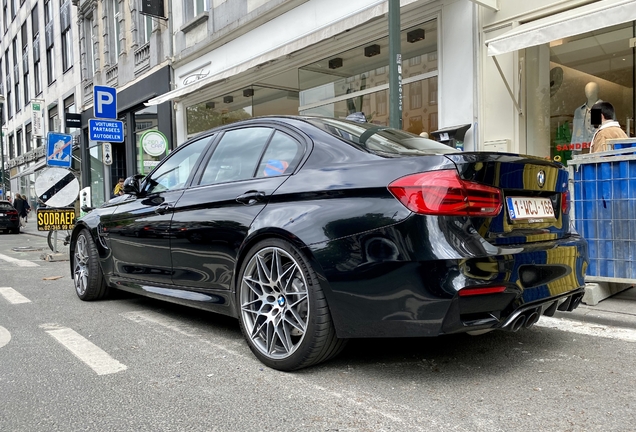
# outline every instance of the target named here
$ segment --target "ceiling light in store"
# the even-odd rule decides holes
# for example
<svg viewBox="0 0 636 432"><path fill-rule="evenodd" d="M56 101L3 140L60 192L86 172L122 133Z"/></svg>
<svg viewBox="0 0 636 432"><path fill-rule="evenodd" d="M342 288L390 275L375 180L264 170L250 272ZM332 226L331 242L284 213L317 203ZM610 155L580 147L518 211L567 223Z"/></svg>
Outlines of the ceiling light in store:
<svg viewBox="0 0 636 432"><path fill-rule="evenodd" d="M330 60L329 61L329 68L331 69L335 69L339 68L343 66L343 59L341 58L335 58Z"/></svg>
<svg viewBox="0 0 636 432"><path fill-rule="evenodd" d="M407 40L409 43L413 43L425 39L425 30L423 29L416 29L407 33Z"/></svg>
<svg viewBox="0 0 636 432"><path fill-rule="evenodd" d="M215 107L215 102L206 102L206 108L210 109L214 109Z"/></svg>
<svg viewBox="0 0 636 432"><path fill-rule="evenodd" d="M364 48L364 55L367 57L372 57L380 54L380 45L376 44L372 45L371 45Z"/></svg>
<svg viewBox="0 0 636 432"><path fill-rule="evenodd" d="M232 103L233 101L233 96L225 96L223 99L224 103Z"/></svg>
<svg viewBox="0 0 636 432"><path fill-rule="evenodd" d="M246 97L252 97L254 94L254 90L252 89L245 89L243 92L243 96Z"/></svg>

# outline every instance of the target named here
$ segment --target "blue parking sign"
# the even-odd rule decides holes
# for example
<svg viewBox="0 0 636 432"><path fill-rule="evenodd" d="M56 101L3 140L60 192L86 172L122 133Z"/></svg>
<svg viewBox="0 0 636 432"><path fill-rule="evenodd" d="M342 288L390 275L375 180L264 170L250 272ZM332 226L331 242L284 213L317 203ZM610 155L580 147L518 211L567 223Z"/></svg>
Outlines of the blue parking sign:
<svg viewBox="0 0 636 432"><path fill-rule="evenodd" d="M117 119L117 92L115 88L106 86L94 86L94 94L93 98L94 108L94 118L100 118Z"/></svg>
<svg viewBox="0 0 636 432"><path fill-rule="evenodd" d="M49 166L69 168L71 167L72 152L72 145L73 137L68 134L49 132L47 136L47 145L46 164Z"/></svg>

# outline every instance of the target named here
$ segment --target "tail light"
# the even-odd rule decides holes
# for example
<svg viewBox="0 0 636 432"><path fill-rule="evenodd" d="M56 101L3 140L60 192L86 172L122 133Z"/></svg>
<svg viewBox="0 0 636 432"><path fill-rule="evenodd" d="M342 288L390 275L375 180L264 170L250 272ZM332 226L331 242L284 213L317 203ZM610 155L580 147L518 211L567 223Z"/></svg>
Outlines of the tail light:
<svg viewBox="0 0 636 432"><path fill-rule="evenodd" d="M17 210L10 210L6 213L10 218L10 220L13 220L17 219L18 215L18 214Z"/></svg>
<svg viewBox="0 0 636 432"><path fill-rule="evenodd" d="M502 293L506 290L506 286L490 286L488 287L470 287L464 288L458 291L458 296L463 297L481 295L495 294Z"/></svg>
<svg viewBox="0 0 636 432"><path fill-rule="evenodd" d="M570 205L570 195L568 190L567 190L561 193L561 210L564 215L569 213Z"/></svg>
<svg viewBox="0 0 636 432"><path fill-rule="evenodd" d="M470 181L462 180L454 170L443 170L409 175L396 180L388 186L389 191L411 211L421 214L459 216L495 216L499 214L503 206L502 195L499 189Z"/></svg>

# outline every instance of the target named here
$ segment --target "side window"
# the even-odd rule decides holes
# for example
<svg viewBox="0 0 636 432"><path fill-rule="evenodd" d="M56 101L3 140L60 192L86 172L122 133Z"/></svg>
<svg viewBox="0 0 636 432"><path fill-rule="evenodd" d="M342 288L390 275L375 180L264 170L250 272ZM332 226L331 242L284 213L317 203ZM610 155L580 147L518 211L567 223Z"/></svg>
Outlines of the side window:
<svg viewBox="0 0 636 432"><path fill-rule="evenodd" d="M277 131L270 142L258 168L256 175L258 177L276 176L286 174L293 172L303 155L302 146L294 139L279 131Z"/></svg>
<svg viewBox="0 0 636 432"><path fill-rule="evenodd" d="M200 140L190 143L184 148L169 156L161 165L147 180L145 188L147 193L154 193L178 189L184 187L191 173L194 169L196 163L210 141L212 137L208 136Z"/></svg>
<svg viewBox="0 0 636 432"><path fill-rule="evenodd" d="M243 180L253 178L264 148L273 132L272 128L258 127L253 127L227 131L215 149L203 173L200 185L206 185Z"/></svg>

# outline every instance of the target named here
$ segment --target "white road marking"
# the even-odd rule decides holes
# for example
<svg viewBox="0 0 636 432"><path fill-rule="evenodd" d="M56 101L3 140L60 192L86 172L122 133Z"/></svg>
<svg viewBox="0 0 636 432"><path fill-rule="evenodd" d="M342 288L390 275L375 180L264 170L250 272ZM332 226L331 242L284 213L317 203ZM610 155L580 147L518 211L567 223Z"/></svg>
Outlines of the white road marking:
<svg viewBox="0 0 636 432"><path fill-rule="evenodd" d="M19 304L32 302L30 300L12 288L8 287L0 287L0 293L9 303L14 304Z"/></svg>
<svg viewBox="0 0 636 432"><path fill-rule="evenodd" d="M44 324L39 326L60 343L78 358L86 364L99 375L113 374L128 369L126 366L113 358L103 350L73 330L69 328L62 327L55 324Z"/></svg>
<svg viewBox="0 0 636 432"><path fill-rule="evenodd" d="M185 324L181 321L173 319L159 313L151 311L131 311L133 312L122 313L121 316L139 324L145 324L158 325L188 337L197 337L202 338L199 330L195 327ZM236 356L245 358L244 355L221 344L213 343L206 339L203 339L210 345L217 349Z"/></svg>
<svg viewBox="0 0 636 432"><path fill-rule="evenodd" d="M0 348L8 344L11 339L11 335L9 331L5 328L1 326L0 327Z"/></svg>
<svg viewBox="0 0 636 432"><path fill-rule="evenodd" d="M629 342L636 342L636 330L627 328L617 327L585 322L543 316L534 326L554 329L571 332L584 335L594 336L621 340Z"/></svg>
<svg viewBox="0 0 636 432"><path fill-rule="evenodd" d="M5 261L16 265L20 267L35 267L39 266L39 265L33 262L26 260L22 260L1 254L0 255L0 259Z"/></svg>

